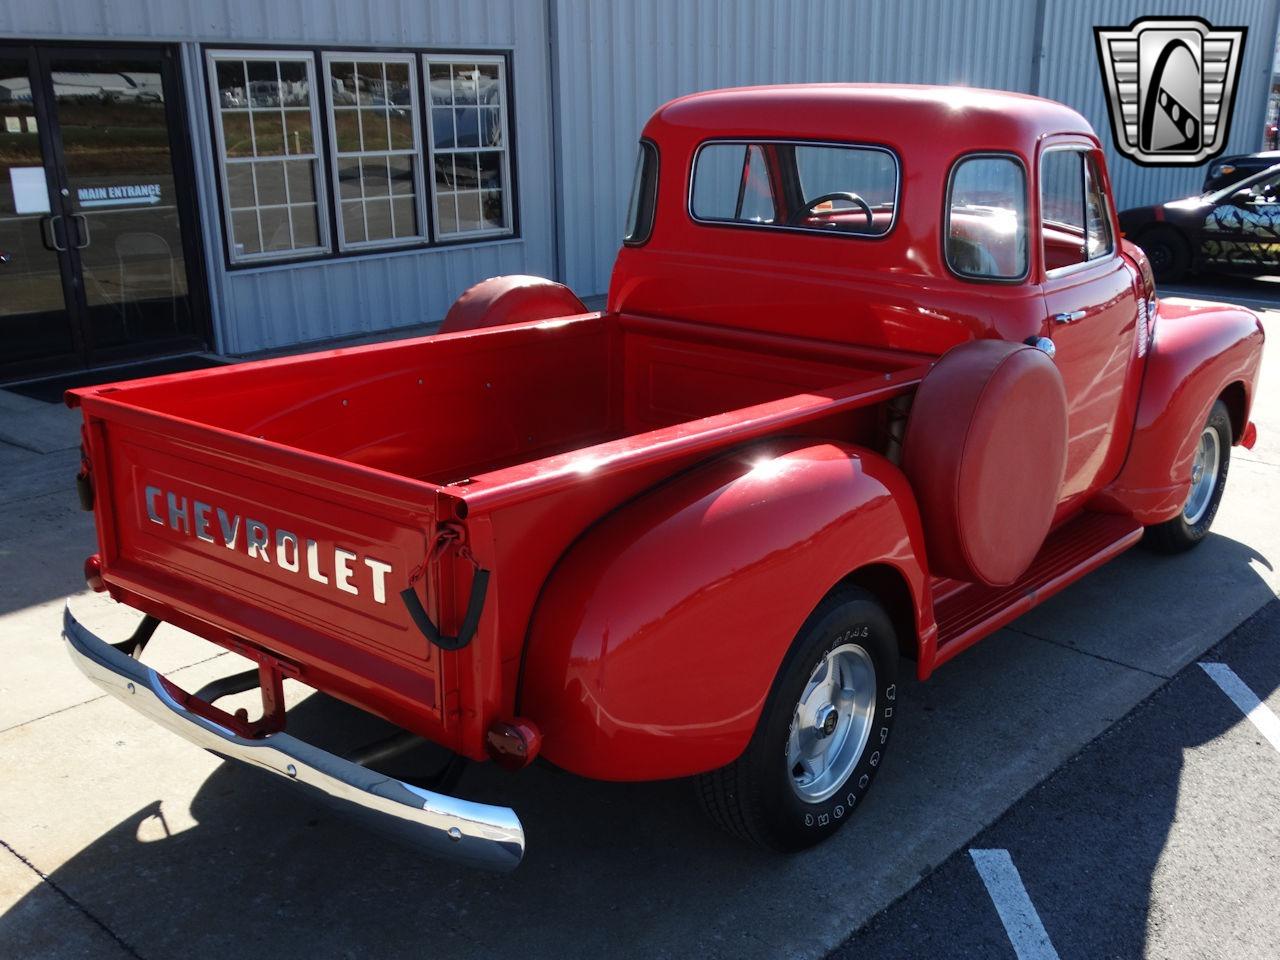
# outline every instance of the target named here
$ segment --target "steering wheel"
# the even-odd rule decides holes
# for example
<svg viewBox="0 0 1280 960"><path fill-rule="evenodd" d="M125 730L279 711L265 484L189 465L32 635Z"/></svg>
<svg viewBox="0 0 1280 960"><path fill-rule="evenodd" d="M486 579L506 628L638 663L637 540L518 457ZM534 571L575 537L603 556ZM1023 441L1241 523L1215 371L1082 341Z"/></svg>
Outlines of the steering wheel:
<svg viewBox="0 0 1280 960"><path fill-rule="evenodd" d="M817 197L808 201L789 218L788 225L797 225L803 220L816 214L814 208L825 202L839 200L847 201L861 208L866 217L868 226L874 224L874 217L870 205L858 194L851 192L832 192Z"/></svg>

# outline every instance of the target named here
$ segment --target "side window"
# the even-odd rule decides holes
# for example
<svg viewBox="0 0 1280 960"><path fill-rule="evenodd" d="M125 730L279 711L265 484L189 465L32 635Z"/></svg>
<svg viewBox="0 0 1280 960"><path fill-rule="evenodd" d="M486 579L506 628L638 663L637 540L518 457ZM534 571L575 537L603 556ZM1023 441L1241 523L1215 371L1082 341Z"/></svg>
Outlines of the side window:
<svg viewBox="0 0 1280 960"><path fill-rule="evenodd" d="M1113 245L1106 194L1103 187L1096 156L1088 153L1085 162L1086 188L1086 199L1087 255L1090 260L1110 254L1113 250Z"/></svg>
<svg viewBox="0 0 1280 960"><path fill-rule="evenodd" d="M1237 206L1250 207L1280 203L1280 177L1271 177L1255 182L1231 195L1231 202Z"/></svg>
<svg viewBox="0 0 1280 960"><path fill-rule="evenodd" d="M951 172L945 227L947 264L959 276L981 279L1016 279L1026 275L1028 260L1026 209L1026 179L1022 165L1011 156L971 156L958 161Z"/></svg>
<svg viewBox="0 0 1280 960"><path fill-rule="evenodd" d="M1086 229L1083 151L1058 149L1045 152L1041 162L1041 200L1042 240L1046 270L1054 270L1084 262L1088 259L1086 251Z"/></svg>
<svg viewBox="0 0 1280 960"><path fill-rule="evenodd" d="M691 205L693 215L698 219L734 222L774 223L775 205L763 151L759 145L712 143L702 148L697 156Z"/></svg>
<svg viewBox="0 0 1280 960"><path fill-rule="evenodd" d="M647 241L651 232L655 213L658 165L657 147L651 141L641 141L627 213L623 242L628 245L640 245Z"/></svg>

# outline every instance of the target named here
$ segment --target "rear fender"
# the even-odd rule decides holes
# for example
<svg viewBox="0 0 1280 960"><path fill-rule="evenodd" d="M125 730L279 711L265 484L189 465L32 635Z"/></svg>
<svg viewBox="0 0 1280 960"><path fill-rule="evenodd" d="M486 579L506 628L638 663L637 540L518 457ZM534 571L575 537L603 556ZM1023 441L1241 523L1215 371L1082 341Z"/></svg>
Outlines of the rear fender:
<svg viewBox="0 0 1280 960"><path fill-rule="evenodd" d="M545 587L530 626L521 691L520 713L536 722L544 734L542 756L579 775L612 780L642 780L683 776L720 767L738 757L749 740L780 663L804 621L824 595L851 572L872 563L890 566L903 578L912 597L918 634L933 642L932 611L926 588L920 522L905 476L882 456L846 444L799 438L751 446L678 477L618 510L594 527L564 555Z"/></svg>
<svg viewBox="0 0 1280 960"><path fill-rule="evenodd" d="M1240 441L1256 388L1264 333L1260 319L1251 311L1238 307L1173 298L1160 300L1129 452L1119 476L1100 494L1098 507L1130 514L1146 525L1176 517L1188 496L1191 470L1199 433L1215 401L1232 385L1240 384L1244 402L1233 410L1234 441Z"/></svg>

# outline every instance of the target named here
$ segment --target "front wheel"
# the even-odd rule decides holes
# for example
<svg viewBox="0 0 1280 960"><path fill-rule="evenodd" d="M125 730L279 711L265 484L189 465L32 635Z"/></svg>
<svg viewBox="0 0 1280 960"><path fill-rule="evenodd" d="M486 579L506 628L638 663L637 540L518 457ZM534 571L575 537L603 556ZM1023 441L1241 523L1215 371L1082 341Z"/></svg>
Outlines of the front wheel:
<svg viewBox="0 0 1280 960"><path fill-rule="evenodd" d="M1229 412L1225 404L1217 400L1199 437L1192 467L1190 492L1180 514L1168 521L1148 527L1145 536L1146 541L1157 550L1168 553L1182 552L1200 543L1207 535L1216 514L1225 485L1229 468L1232 430Z"/></svg>
<svg viewBox="0 0 1280 960"><path fill-rule="evenodd" d="M782 664L752 738L743 754L733 764L697 777L697 789L704 811L725 830L755 844L782 851L794 851L813 846L833 834L862 801L883 761L894 721L898 651L891 619L869 593L857 588L844 588L828 596L807 619Z"/></svg>

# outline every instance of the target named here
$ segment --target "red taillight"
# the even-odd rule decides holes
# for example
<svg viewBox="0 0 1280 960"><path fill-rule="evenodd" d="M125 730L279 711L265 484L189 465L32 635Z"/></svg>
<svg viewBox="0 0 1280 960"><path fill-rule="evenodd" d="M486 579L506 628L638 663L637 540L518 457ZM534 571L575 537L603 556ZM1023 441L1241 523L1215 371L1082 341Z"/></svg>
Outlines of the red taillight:
<svg viewBox="0 0 1280 960"><path fill-rule="evenodd" d="M87 586L95 592L102 592L106 590L106 585L102 578L102 561L100 555L95 554L88 557L84 563L84 574Z"/></svg>
<svg viewBox="0 0 1280 960"><path fill-rule="evenodd" d="M491 758L501 767L511 770L521 769L533 761L539 752L541 744L541 735L536 725L522 717L507 721L496 721L489 728L486 735L486 748Z"/></svg>

